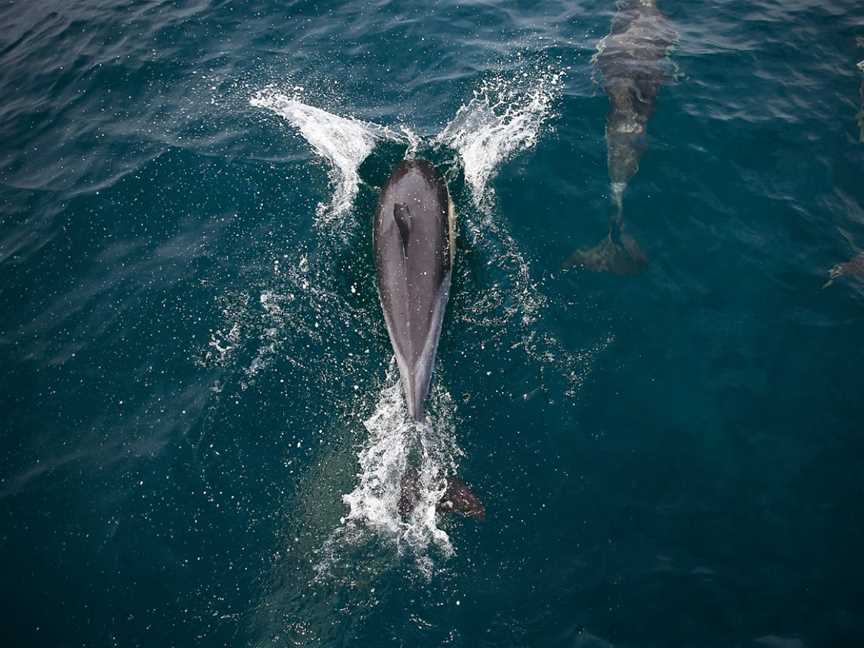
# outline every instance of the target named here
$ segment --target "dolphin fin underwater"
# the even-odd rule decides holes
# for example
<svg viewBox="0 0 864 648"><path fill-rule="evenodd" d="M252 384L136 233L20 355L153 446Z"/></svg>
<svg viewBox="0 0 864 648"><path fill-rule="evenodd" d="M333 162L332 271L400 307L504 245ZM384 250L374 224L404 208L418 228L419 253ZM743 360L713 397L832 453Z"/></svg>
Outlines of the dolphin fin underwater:
<svg viewBox="0 0 864 648"><path fill-rule="evenodd" d="M626 230L620 206L610 219L608 234L595 247L579 249L568 258L564 264L565 268L577 266L598 272L607 272L620 275L631 275L640 273L647 264L648 260L638 243Z"/></svg>

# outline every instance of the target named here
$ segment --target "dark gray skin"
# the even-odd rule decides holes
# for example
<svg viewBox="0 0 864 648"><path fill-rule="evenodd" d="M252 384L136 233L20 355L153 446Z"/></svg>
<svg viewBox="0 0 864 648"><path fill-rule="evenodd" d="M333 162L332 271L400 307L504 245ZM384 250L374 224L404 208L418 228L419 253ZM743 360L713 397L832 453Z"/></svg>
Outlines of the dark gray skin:
<svg viewBox="0 0 864 648"><path fill-rule="evenodd" d="M618 274L630 274L640 271L648 261L636 242L625 230L623 215L623 195L627 185L637 172L640 158L646 146L646 130L661 85L669 79L667 55L677 36L674 29L652 0L624 0L619 2L610 33L604 40L594 61L603 77L603 86L609 98L609 108L606 125L607 159L613 211L610 220L609 235L594 248L579 250L568 260L568 265L579 265L595 271L606 271Z"/></svg>
<svg viewBox="0 0 864 648"><path fill-rule="evenodd" d="M373 238L379 295L387 328L399 369L409 416L416 421L423 421L439 339L450 287L455 243L452 205L446 185L429 162L422 160L405 160L398 165L382 190L374 223Z"/></svg>

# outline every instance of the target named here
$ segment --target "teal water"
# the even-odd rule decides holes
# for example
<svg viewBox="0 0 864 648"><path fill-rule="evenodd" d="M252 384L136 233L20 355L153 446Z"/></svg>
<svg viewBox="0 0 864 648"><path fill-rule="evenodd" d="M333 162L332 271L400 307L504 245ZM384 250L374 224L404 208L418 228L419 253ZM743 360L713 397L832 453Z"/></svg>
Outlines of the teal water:
<svg viewBox="0 0 864 648"><path fill-rule="evenodd" d="M0 8L0 550L4 646L757 646L770 647L859 646L864 639L864 478L862 472L864 284L848 276L823 289L830 267L853 258L864 245L864 149L858 127L864 6L855 2L661 2L676 31L675 79L661 88L646 151L623 202L628 226L650 259L644 273L623 277L561 267L570 254L603 238L610 211L604 127L608 102L590 61L616 10L610 2L159 2L6 0ZM398 381L375 289L370 233L377 188L405 153L431 158L447 176L458 214L459 248L431 402L433 426L421 440L425 468L457 471L486 504L485 522L434 516L435 483L423 485L427 516L403 521L394 512L399 476L421 447L404 424Z"/></svg>

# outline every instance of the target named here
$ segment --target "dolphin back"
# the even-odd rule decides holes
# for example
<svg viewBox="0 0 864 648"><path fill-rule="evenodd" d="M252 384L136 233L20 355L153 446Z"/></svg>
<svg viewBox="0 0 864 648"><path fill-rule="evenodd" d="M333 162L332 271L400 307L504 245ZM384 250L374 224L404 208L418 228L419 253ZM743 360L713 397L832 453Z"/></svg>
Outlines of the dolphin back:
<svg viewBox="0 0 864 648"><path fill-rule="evenodd" d="M425 403L428 393L451 281L454 242L452 220L452 207L447 187L431 163L422 160L405 160L398 165L382 190L374 222L373 238L379 295L389 336L399 368L409 414L415 421L425 418Z"/></svg>

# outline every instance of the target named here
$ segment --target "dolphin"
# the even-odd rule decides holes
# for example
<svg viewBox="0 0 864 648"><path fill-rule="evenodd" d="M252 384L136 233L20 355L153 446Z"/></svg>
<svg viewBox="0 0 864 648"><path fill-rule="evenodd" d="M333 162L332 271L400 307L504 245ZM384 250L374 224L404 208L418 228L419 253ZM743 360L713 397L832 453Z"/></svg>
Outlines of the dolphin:
<svg viewBox="0 0 864 648"><path fill-rule="evenodd" d="M417 159L399 162L382 190L373 226L373 241L379 296L389 337L396 358L409 415L416 423L426 420L425 406L428 395L445 311L448 300L455 252L455 211L446 185L430 162ZM470 518L485 519L485 508L466 483L454 476L449 476L444 494L436 507L439 513L457 513ZM405 516L417 503L419 494L416 469L410 467L403 476L399 511Z"/></svg>
<svg viewBox="0 0 864 648"><path fill-rule="evenodd" d="M602 75L604 88L609 98L609 107L606 123L607 163L611 186L612 214L610 218L608 236L593 248L579 250L568 259L566 266L580 265L592 270L626 274L638 273L648 261L637 242L625 230L623 215L623 195L628 184L637 171L640 157L646 146L646 129L660 87L670 76L664 62L677 37L676 31L657 7L654 0L620 0L610 31L598 46L598 52L592 60Z"/></svg>
<svg viewBox="0 0 864 648"><path fill-rule="evenodd" d="M398 164L381 192L373 229L373 239L379 296L389 336L397 362L409 416L417 422L425 420L425 405L429 391L445 310L448 301L455 250L455 213L446 184L440 177L432 164L424 160L405 160Z"/></svg>
<svg viewBox="0 0 864 648"><path fill-rule="evenodd" d="M864 279L864 252L862 252L850 260L842 263L837 264L830 269L829 275L829 279L823 286L824 289L832 285L834 281L843 277L854 277L860 279Z"/></svg>

